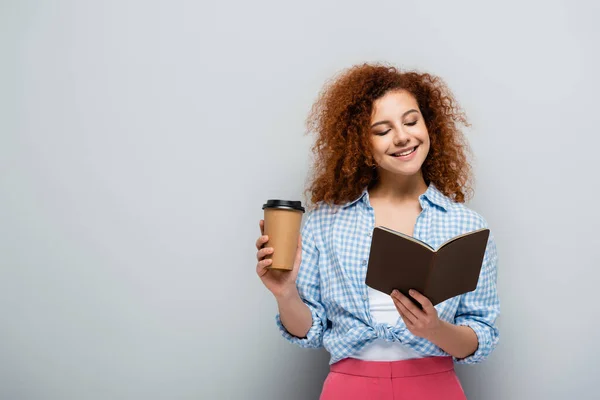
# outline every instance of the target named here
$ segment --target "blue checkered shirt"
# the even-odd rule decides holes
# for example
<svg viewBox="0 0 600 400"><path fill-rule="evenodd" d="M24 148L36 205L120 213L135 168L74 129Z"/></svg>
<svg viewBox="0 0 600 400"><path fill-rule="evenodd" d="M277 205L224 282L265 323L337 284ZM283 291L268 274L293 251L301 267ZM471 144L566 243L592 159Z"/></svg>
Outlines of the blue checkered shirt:
<svg viewBox="0 0 600 400"><path fill-rule="evenodd" d="M343 205L329 205L323 202L307 214L302 229L302 259L296 283L300 296L312 313L312 325L305 338L298 338L290 334L281 323L280 316L276 314L276 322L282 335L291 342L306 348L324 347L330 354L330 364L353 355L377 338L401 343L426 356L449 356L443 350L431 342L412 334L400 317L394 326L374 321L369 310L369 298L365 280L375 216L369 201L369 195L366 188L358 198ZM477 335L479 344L474 354L462 359L453 358L456 363L471 364L481 362L491 353L498 343L499 333L496 322L500 307L496 286L497 266L498 257L493 236L490 232L478 284L474 291L449 299L435 306L440 319L458 325L470 326ZM413 236L436 248L447 240L457 235L488 226L484 218L463 204L454 202L431 184L419 198L422 211L416 221Z"/></svg>

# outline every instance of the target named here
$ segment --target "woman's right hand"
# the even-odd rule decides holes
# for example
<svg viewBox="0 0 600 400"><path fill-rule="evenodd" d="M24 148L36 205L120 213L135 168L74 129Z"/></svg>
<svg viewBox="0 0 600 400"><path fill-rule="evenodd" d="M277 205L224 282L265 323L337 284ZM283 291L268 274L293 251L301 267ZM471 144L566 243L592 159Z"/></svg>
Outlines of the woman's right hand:
<svg viewBox="0 0 600 400"><path fill-rule="evenodd" d="M298 241L298 245L292 271L271 269L267 268L272 264L272 259L264 259L268 255L272 255L275 250L271 247L262 247L268 242L268 238L264 233L264 220L260 220L259 224L261 235L256 241L257 255L257 264L256 271L261 280L270 292L271 291L276 298L284 297L296 290L296 280L301 262L302 248L301 235L299 235Z"/></svg>

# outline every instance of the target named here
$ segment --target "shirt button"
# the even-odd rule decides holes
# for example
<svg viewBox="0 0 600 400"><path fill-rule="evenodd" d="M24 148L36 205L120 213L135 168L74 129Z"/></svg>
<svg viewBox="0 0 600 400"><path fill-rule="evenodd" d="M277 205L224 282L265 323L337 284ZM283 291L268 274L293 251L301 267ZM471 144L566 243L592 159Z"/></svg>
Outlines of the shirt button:
<svg viewBox="0 0 600 400"><path fill-rule="evenodd" d="M372 237L372 233L368 233L367 237L368 235L368 237Z"/></svg>
<svg viewBox="0 0 600 400"><path fill-rule="evenodd" d="M363 295L362 297L363 301L366 301L368 297L366 296L368 295Z"/></svg>
<svg viewBox="0 0 600 400"><path fill-rule="evenodd" d="M362 261L363 266L364 264L365 266L367 262L364 258Z"/></svg>

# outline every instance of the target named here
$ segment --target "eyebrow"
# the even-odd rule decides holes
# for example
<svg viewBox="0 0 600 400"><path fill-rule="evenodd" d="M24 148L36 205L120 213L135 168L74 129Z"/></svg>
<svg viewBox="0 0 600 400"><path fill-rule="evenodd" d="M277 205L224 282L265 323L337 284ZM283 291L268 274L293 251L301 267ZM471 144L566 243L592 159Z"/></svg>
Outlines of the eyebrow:
<svg viewBox="0 0 600 400"><path fill-rule="evenodd" d="M371 127L371 128L375 128L373 127L383 124L391 124L390 121L386 120L385 120L374 123ZM418 112L418 110L414 109L412 109L407 111L402 115L402 119L403 118L407 115L414 112Z"/></svg>

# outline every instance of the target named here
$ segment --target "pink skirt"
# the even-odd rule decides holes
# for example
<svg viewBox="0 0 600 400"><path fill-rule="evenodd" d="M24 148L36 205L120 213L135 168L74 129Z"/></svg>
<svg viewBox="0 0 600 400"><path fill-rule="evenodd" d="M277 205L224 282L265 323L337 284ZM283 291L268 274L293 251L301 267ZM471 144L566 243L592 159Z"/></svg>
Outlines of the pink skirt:
<svg viewBox="0 0 600 400"><path fill-rule="evenodd" d="M466 396L455 372L452 357L427 357L423 358L389 362L369 361L347 358L331 365L330 371L325 380L321 394L320 400L350 400L354 399L367 400L435 400L465 400Z"/></svg>

